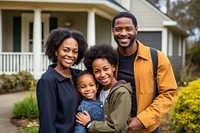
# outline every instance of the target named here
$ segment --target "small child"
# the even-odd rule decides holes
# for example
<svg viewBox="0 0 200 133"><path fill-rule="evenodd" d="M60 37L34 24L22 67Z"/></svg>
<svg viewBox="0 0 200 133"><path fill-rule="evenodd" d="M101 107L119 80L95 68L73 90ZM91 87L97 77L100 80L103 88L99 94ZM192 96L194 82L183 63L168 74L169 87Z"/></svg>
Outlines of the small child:
<svg viewBox="0 0 200 133"><path fill-rule="evenodd" d="M80 72L78 76L78 83L77 81L78 87L77 85L78 90L83 97L81 102L78 108L77 112L82 112L83 114L85 110L86 111L90 114L92 120L99 120L97 121L103 120L104 116L103 103L97 98L96 97L97 90L99 86L98 85L95 79L91 73L87 70L83 70L85 71ZM75 127L74 133L87 133L87 130L84 125L83 127L81 124L77 123Z"/></svg>
<svg viewBox="0 0 200 133"><path fill-rule="evenodd" d="M77 119L76 121L85 126L88 128L89 132L96 133L126 133L128 127L127 122L128 124L128 118L130 117L131 107L132 89L130 83L127 83L123 80L117 81L115 77L114 76L115 69L118 62L118 57L119 57L117 52L111 45L107 44L98 44L100 45L95 45L90 47L86 52L84 56L84 63L87 69L92 72L97 82L101 84L103 88L100 91L100 95L99 93L100 100L104 102L104 120L100 121L90 119L91 115L86 112L82 113L77 113L76 117Z"/></svg>

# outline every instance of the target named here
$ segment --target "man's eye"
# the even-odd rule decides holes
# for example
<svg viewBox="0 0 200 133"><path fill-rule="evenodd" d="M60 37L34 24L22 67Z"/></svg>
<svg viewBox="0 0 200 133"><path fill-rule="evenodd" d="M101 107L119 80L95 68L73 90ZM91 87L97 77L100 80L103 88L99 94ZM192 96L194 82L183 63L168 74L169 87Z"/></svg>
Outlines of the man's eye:
<svg viewBox="0 0 200 133"><path fill-rule="evenodd" d="M117 32L120 32L122 30L119 28L115 28L116 33Z"/></svg>
<svg viewBox="0 0 200 133"><path fill-rule="evenodd" d="M131 27L126 28L127 31L132 31L134 29Z"/></svg>

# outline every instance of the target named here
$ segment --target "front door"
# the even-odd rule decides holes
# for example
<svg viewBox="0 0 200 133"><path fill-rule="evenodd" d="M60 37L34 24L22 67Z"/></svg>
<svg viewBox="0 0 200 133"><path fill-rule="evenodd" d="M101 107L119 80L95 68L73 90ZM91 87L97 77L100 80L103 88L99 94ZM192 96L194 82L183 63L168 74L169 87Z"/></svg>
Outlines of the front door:
<svg viewBox="0 0 200 133"><path fill-rule="evenodd" d="M22 34L21 38L22 42L21 51L24 52L33 52L33 24L34 14L32 13L23 13L22 16L22 31L21 35ZM48 36L49 32L49 20L50 14L44 14L40 15L42 16L42 35L41 33L42 37L41 47L42 51L40 52L44 52L44 44Z"/></svg>

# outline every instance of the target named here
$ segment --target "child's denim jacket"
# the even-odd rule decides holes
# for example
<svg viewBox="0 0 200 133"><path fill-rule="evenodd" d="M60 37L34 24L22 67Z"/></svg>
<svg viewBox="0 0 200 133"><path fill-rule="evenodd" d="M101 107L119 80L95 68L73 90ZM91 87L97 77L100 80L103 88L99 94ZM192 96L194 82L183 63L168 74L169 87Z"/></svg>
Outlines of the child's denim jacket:
<svg viewBox="0 0 200 133"><path fill-rule="evenodd" d="M77 112L82 112L83 114L85 110L86 111L90 114L91 120L103 121L104 119L104 111L103 104L99 99L95 100L93 100L87 99L83 97L83 98L78 108ZM74 133L86 133L88 132L86 127L81 125L82 124L77 123L75 127Z"/></svg>

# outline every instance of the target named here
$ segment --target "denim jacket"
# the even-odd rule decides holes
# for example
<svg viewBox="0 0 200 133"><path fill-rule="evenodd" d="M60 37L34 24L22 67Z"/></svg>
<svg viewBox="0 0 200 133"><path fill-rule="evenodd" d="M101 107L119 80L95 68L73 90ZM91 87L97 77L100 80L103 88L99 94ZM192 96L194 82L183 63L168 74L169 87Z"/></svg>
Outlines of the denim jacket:
<svg viewBox="0 0 200 133"><path fill-rule="evenodd" d="M83 98L78 108L77 112L82 112L83 114L85 110L86 111L90 114L91 120L103 121L104 119L104 113L103 104L99 99L95 100L93 100L87 99L83 97ZM74 133L86 133L88 132L85 126L81 125L82 124L77 123L75 127Z"/></svg>

